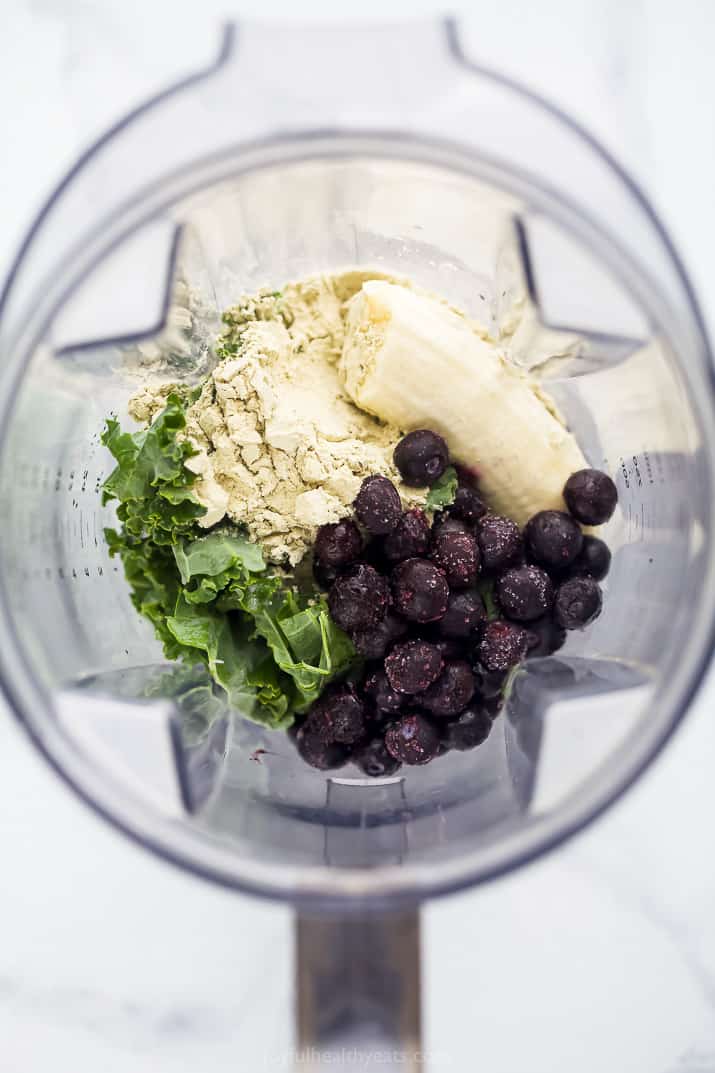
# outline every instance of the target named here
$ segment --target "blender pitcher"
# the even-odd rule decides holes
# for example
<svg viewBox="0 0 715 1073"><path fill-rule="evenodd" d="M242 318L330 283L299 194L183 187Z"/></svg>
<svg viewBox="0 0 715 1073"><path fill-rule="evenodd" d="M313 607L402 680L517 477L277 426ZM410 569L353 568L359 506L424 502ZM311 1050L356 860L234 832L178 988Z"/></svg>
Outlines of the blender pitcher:
<svg viewBox="0 0 715 1073"><path fill-rule="evenodd" d="M208 879L296 905L299 1043L399 1046L402 1069L419 1065L419 902L508 871L559 843L615 800L657 753L689 705L711 654L715 605L713 381L709 345L690 284L664 230L636 186L590 137L552 107L464 58L456 24L445 22L349 30L247 25L227 29L213 67L174 86L121 121L80 159L33 224L4 290L0 320L0 493L5 510L0 542L0 674L10 706L57 772L93 807L146 847ZM108 412L125 415L137 358L172 345L167 378L197 380L205 370L222 309L259 287L350 265L394 270L461 307L545 380L592 466L607 470L618 483L619 507L603 533L614 552L602 617L553 657L530 661L518 674L503 714L483 747L384 779L366 779L352 766L332 774L307 768L285 736L228 715L182 712L161 646L131 605L122 570L108 555L101 530L114 519L98 493L112 463L99 438Z"/></svg>

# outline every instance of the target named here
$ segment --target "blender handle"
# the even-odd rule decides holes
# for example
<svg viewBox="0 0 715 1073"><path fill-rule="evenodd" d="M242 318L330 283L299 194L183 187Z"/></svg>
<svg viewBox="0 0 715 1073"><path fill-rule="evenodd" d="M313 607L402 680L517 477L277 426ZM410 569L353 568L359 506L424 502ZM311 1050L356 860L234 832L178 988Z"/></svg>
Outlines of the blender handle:
<svg viewBox="0 0 715 1073"><path fill-rule="evenodd" d="M421 1047L420 916L418 906L380 911L367 910L342 914L298 909L295 925L297 1069L317 1072L338 1066L347 1073L375 1066L384 1069L398 1068L405 1073L425 1071Z"/></svg>

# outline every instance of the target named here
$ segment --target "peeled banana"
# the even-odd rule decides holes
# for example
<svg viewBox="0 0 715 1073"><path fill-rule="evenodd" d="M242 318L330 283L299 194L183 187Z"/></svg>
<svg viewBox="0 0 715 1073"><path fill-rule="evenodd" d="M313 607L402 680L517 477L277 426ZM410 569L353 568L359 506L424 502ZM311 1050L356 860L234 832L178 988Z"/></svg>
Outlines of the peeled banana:
<svg viewBox="0 0 715 1073"><path fill-rule="evenodd" d="M453 459L477 473L482 493L493 511L507 515L522 526L537 510L565 508L561 490L570 474L587 464L577 442L561 421L552 401L529 377L508 361L495 345L481 338L464 318L439 302L399 285L380 280L369 280L347 304L346 333L338 370L346 393L362 409L406 431L422 427L436 431L446 439Z"/></svg>

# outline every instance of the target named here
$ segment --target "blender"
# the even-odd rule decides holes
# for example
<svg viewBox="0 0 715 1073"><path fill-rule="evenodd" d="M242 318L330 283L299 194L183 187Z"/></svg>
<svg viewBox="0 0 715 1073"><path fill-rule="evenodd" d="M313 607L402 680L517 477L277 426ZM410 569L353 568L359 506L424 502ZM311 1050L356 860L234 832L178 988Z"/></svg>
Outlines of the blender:
<svg viewBox="0 0 715 1073"><path fill-rule="evenodd" d="M205 878L296 906L298 1052L318 1068L326 1048L362 1069L378 1054L404 1069L420 1066L419 906L423 900L495 877L556 846L605 810L649 764L684 714L711 655L715 614L713 386L711 353L695 298L677 254L642 194L611 158L568 118L498 75L473 66L461 51L458 25L448 21L350 30L250 24L227 28L214 65L164 92L116 125L77 162L34 223L7 281L0 311L0 493L6 509L0 543L0 673L9 704L53 767L95 809L142 845ZM349 265L394 270L461 307L544 379L592 465L612 474L621 505L603 534L614 552L601 619L552 657L528 662L516 678L505 709L482 748L388 778L370 781L351 768L331 774L305 768L286 737L221 713L203 725L182 712L160 644L132 606L121 568L110 558L101 532L114 518L98 493L112 463L99 438L108 412L123 414L133 390L132 356L174 331L178 292L196 296L183 341L188 358L171 376L199 378L220 312L246 291Z"/></svg>

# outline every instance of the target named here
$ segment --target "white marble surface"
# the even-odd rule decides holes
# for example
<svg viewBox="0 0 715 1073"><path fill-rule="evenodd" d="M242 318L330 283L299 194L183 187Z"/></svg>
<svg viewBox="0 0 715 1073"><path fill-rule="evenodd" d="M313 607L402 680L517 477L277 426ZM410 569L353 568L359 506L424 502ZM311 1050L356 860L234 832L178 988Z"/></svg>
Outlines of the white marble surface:
<svg viewBox="0 0 715 1073"><path fill-rule="evenodd" d="M437 1072L485 1069L495 1073L715 1073L715 869L712 830L715 807L715 674L681 731L637 787L597 825L552 856L486 888L434 903L425 912L427 1046ZM43 1073L54 1068L81 1073L174 1073L284 1068L291 1044L291 937L289 911L208 887L137 850L86 810L52 775L5 713L0 718L0 1070L4 1073ZM712 191L715 187L715 126L710 120L715 93L712 52L715 9L708 1L502 3L470 4L469 47L481 60L498 65L567 105L611 146L641 179L680 243L704 302L711 326L715 326ZM83 145L133 102L212 54L218 15L248 13L260 6L207 0L201 5L77 0L4 0L0 54L0 131L5 152L0 177L0 263L3 267L43 194ZM374 15L429 12L434 4L366 3L359 10ZM262 13L285 15L291 4L263 3ZM313 4L310 15L335 14L335 4Z"/></svg>

